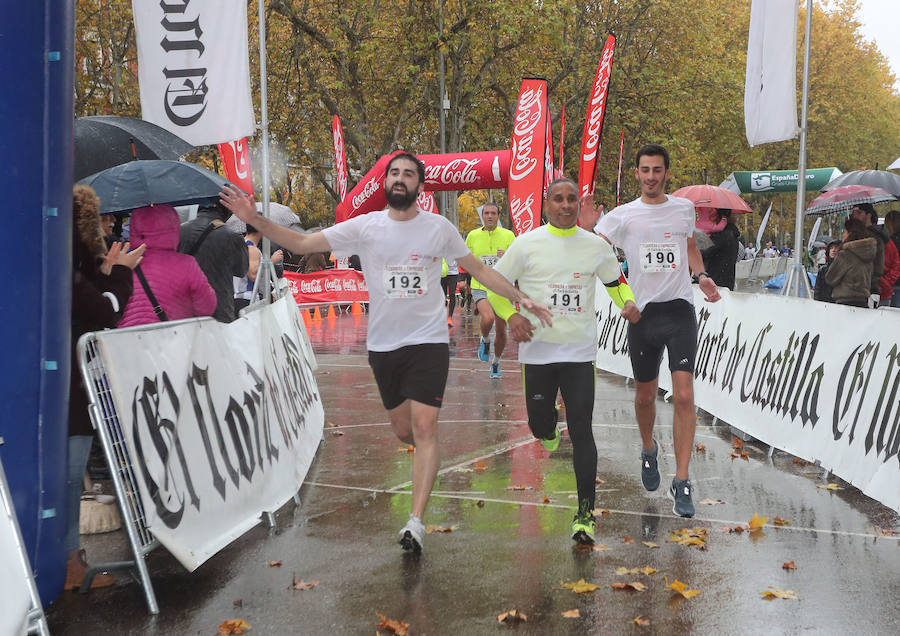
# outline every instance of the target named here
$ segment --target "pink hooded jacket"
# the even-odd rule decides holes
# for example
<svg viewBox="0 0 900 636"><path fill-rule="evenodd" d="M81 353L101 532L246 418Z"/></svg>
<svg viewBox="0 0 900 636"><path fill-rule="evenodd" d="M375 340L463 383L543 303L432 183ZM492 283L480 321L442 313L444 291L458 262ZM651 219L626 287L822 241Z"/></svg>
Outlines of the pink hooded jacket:
<svg viewBox="0 0 900 636"><path fill-rule="evenodd" d="M147 248L140 266L153 293L170 320L211 315L216 307L216 295L194 257L176 252L179 241L180 224L178 215L174 208L168 205L155 206L135 209L131 217L131 248L146 244ZM153 323L160 321L137 276L133 274L134 289L118 327L125 327Z"/></svg>

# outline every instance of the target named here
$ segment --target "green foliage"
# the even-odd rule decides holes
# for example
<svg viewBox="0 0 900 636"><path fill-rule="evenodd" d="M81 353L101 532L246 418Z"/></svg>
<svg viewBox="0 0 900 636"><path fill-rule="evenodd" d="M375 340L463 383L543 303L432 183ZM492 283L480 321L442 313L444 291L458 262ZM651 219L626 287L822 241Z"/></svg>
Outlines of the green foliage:
<svg viewBox="0 0 900 636"><path fill-rule="evenodd" d="M630 159L641 144L657 141L668 146L673 159L671 189L705 180L716 185L733 170L796 168L800 148L797 140L749 148L744 134L743 94L750 1L706 0L492 0L440 0L429 2L390 0L268 0L267 20L270 131L284 170L273 170L278 196L312 222L329 218L336 202L329 120L337 113L342 117L352 186L382 154L401 147L420 153L439 152L439 53L443 53L450 111L446 114L448 152L507 148L518 87L523 75L546 77L551 87L551 113L557 154L560 111L565 103L568 119L564 146L566 175L576 177L586 102L607 33L616 32L618 41L597 176L597 203L614 205L619 137L623 127L626 135L622 199L627 201L637 193ZM885 59L859 32L857 0L837 0L827 12L817 6L813 21L807 166L836 166L845 171L893 161L900 147L900 98ZM129 0L78 0L76 114L140 114ZM794 197L778 195L772 222L773 231L793 231ZM248 3L251 65L255 96L258 101L256 3ZM750 202L759 213L739 219L739 228L753 234L770 199L755 196ZM798 36L798 87L802 67L802 27Z"/></svg>

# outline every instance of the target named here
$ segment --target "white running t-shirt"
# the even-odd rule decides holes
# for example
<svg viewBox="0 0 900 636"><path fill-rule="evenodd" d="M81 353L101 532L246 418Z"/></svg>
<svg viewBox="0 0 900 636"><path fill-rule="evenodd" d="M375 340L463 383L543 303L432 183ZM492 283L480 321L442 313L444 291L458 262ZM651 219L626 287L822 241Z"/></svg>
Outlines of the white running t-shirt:
<svg viewBox="0 0 900 636"><path fill-rule="evenodd" d="M408 345L431 343L445 343L449 341L443 291L440 284L442 260L462 258L470 252L454 226L443 216L421 212L410 221L395 221L390 218L387 209L359 216L325 229L323 233L336 257L358 253L369 294L370 306L367 339L367 349L373 351L392 351Z"/></svg>
<svg viewBox="0 0 900 636"><path fill-rule="evenodd" d="M603 235L624 251L628 266L628 282L635 296L638 309L642 311L649 302L665 302L683 298L693 305L693 297L687 248L687 239L692 237L695 230L695 217L694 204L686 199L667 195L667 201L659 204L648 204L639 199L618 207L602 217L593 230Z"/></svg>

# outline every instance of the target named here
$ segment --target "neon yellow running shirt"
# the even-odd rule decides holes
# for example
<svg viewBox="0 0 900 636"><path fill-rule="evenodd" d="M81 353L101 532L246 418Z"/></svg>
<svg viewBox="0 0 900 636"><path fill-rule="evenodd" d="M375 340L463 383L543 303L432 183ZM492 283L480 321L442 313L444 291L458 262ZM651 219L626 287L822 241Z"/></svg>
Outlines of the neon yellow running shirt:
<svg viewBox="0 0 900 636"><path fill-rule="evenodd" d="M470 232L466 239L466 243L473 255L489 267L493 267L499 259L497 255L498 250L507 250L516 237L513 232L505 228L497 227L492 231L488 231L481 227ZM488 289L473 277L472 282L472 289Z"/></svg>

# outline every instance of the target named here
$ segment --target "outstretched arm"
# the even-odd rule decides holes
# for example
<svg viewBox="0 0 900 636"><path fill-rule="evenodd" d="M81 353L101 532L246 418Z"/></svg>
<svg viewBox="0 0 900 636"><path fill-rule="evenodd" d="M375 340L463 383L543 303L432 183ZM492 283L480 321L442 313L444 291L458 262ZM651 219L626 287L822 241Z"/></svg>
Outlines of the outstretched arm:
<svg viewBox="0 0 900 636"><path fill-rule="evenodd" d="M309 234L303 234L277 224L270 221L257 212L255 205L238 190L230 185L225 185L223 190L220 194L220 203L241 220L256 227L267 238L297 254L305 254L315 252L326 252L331 251L331 247L324 235L320 232Z"/></svg>
<svg viewBox="0 0 900 636"><path fill-rule="evenodd" d="M458 264L471 274L473 279L478 281L494 292L509 299L513 302L517 302L524 308L536 316L546 326L552 326L552 313L548 307L534 301L515 287L500 273L484 264L471 253L457 260Z"/></svg>

